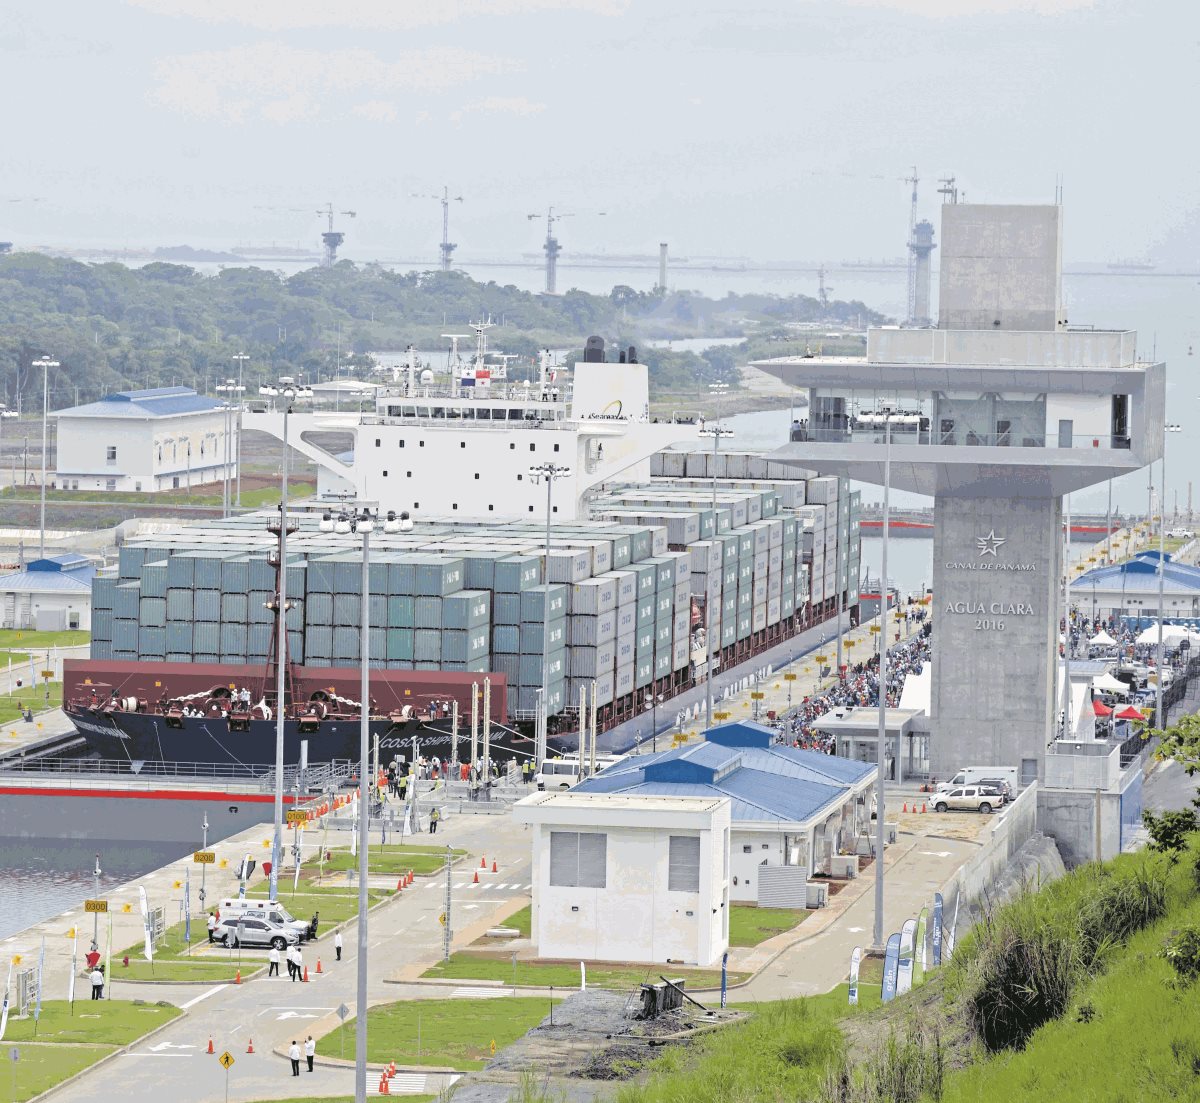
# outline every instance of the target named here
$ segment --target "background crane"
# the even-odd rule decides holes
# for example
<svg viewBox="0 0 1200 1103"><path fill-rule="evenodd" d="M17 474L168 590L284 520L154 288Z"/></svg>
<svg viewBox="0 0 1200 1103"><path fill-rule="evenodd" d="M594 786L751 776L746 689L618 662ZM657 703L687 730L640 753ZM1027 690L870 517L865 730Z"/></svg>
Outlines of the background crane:
<svg viewBox="0 0 1200 1103"><path fill-rule="evenodd" d="M554 223L564 218L575 217L575 212L568 212L556 213L553 207L549 207L546 216L546 237L543 248L546 258L545 267L546 283L545 292L551 294L556 292L556 279L557 259L561 251L561 247L553 232ZM529 214L526 219L533 220L542 218L541 214ZM600 216L605 216L605 211L594 212Z"/></svg>
<svg viewBox="0 0 1200 1103"><path fill-rule="evenodd" d="M441 258L441 270L445 272L451 270L451 256L457 244L449 242L448 225L448 216L449 206L452 201L463 202L463 196L450 197L448 193L448 186L444 186L442 195L423 193L412 193L412 197L419 198L431 198L440 202L442 206L443 221L442 240L440 248Z"/></svg>
<svg viewBox="0 0 1200 1103"><path fill-rule="evenodd" d="M909 325L915 324L916 316L917 284L917 254L913 247L914 235L917 219L918 185L919 181L917 168L913 165L911 176L904 178L904 182L911 185L911 197L910 216L907 240L908 249L907 282L907 320Z"/></svg>

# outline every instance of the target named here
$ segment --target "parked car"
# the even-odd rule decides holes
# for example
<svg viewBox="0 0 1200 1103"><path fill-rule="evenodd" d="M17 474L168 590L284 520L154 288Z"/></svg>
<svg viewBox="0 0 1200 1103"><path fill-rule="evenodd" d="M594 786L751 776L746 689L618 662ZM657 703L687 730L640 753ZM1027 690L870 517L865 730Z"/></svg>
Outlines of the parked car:
<svg viewBox="0 0 1200 1103"><path fill-rule="evenodd" d="M988 815L995 808L1002 806L1003 796L989 787L975 786L967 786L952 789L938 794L935 811L941 813L951 810L977 811Z"/></svg>
<svg viewBox="0 0 1200 1103"><path fill-rule="evenodd" d="M977 783L980 788L989 788L995 791L1002 797L1003 803L1009 803L1015 798L1010 784L1007 779L1001 778L983 778Z"/></svg>
<svg viewBox="0 0 1200 1103"><path fill-rule="evenodd" d="M1167 538L1189 540L1195 538L1195 533L1191 530L1183 528L1175 528L1177 529L1168 530L1166 534Z"/></svg>
<svg viewBox="0 0 1200 1103"><path fill-rule="evenodd" d="M266 919L243 915L238 917L222 920L217 926L214 932L214 939L229 948L246 947L269 947L280 950L299 942L299 936L295 930L285 925L273 923Z"/></svg>
<svg viewBox="0 0 1200 1103"><path fill-rule="evenodd" d="M298 920L280 902L249 898L241 898L235 897L223 899L217 910L218 922L234 921L242 915L289 927L295 931L301 941L316 938L320 913L315 913L311 921Z"/></svg>

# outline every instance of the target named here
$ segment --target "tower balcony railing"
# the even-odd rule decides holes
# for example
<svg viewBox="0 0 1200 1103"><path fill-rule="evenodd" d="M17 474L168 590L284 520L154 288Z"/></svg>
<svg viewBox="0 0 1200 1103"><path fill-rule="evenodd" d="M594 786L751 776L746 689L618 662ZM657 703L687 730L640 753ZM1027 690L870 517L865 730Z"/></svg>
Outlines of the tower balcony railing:
<svg viewBox="0 0 1200 1103"><path fill-rule="evenodd" d="M988 447L1056 449L1077 451L1099 449L1127 450L1131 448L1131 438L1127 435L1110 434L1102 435L1073 433L1068 440L1051 434L1012 430L996 433L983 433L968 429L938 429L925 425L914 426L894 425L890 433L890 443L899 446L908 445L954 447ZM806 423L792 425L789 435L790 443L804 443L885 445L885 431L878 426L813 427Z"/></svg>

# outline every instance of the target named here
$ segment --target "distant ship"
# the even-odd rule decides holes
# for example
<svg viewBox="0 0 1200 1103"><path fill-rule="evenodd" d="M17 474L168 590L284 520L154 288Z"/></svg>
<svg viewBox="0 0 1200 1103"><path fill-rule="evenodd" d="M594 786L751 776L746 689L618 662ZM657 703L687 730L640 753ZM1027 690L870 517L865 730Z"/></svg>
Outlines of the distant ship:
<svg viewBox="0 0 1200 1103"><path fill-rule="evenodd" d="M1158 265L1149 262L1130 260L1119 260L1106 263L1106 266L1109 270L1118 271L1142 272L1147 271L1154 271Z"/></svg>

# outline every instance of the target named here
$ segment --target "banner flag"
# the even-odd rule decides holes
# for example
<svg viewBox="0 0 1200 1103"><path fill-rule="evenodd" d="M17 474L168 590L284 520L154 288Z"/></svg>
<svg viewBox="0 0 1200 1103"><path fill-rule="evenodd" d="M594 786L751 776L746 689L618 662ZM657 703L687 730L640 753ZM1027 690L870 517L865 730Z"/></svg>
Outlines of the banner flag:
<svg viewBox="0 0 1200 1103"><path fill-rule="evenodd" d="M11 980L12 976L12 961L10 960L7 979L6 980L2 1004L0 1004L0 1041L2 1041L6 1030L9 1013Z"/></svg>
<svg viewBox="0 0 1200 1103"><path fill-rule="evenodd" d="M897 995L907 992L912 988L914 964L913 960L914 942L917 921L910 918L904 923L901 934L898 970Z"/></svg>
<svg viewBox="0 0 1200 1103"><path fill-rule="evenodd" d="M139 902L141 914L143 919L144 937L144 957L149 962L153 962L153 950L151 924L145 888L139 885Z"/></svg>
<svg viewBox="0 0 1200 1103"><path fill-rule="evenodd" d="M39 956L37 987L37 993L34 1013L35 1027L40 1017L43 987L44 969L45 941L45 937L43 934ZM111 930L111 914L109 920Z"/></svg>
<svg viewBox="0 0 1200 1103"><path fill-rule="evenodd" d="M944 951L946 960L952 958L955 948L958 911L962 893L960 885L956 894L955 904L953 916Z"/></svg>
<svg viewBox="0 0 1200 1103"><path fill-rule="evenodd" d="M78 928L73 929L73 946L71 960L71 967L68 984L68 1002L71 1013L73 1014L73 1008L75 981L77 969L77 954Z"/></svg>
<svg viewBox="0 0 1200 1103"><path fill-rule="evenodd" d="M849 979L849 1005L857 1005L859 1001L858 989L860 968L862 957L862 947L855 947L851 960Z"/></svg>
<svg viewBox="0 0 1200 1103"><path fill-rule="evenodd" d="M932 963L934 967L940 966L942 962L943 916L943 898L941 893L935 893L934 898L933 919L931 935L932 943Z"/></svg>
<svg viewBox="0 0 1200 1103"><path fill-rule="evenodd" d="M901 935L897 933L889 937L886 947L882 984L881 997L883 1002L890 1002L897 995L898 965L901 939Z"/></svg>
<svg viewBox="0 0 1200 1103"><path fill-rule="evenodd" d="M924 982L927 968L927 934L928 908L923 906L918 916L916 928L915 957L913 980L914 987Z"/></svg>

